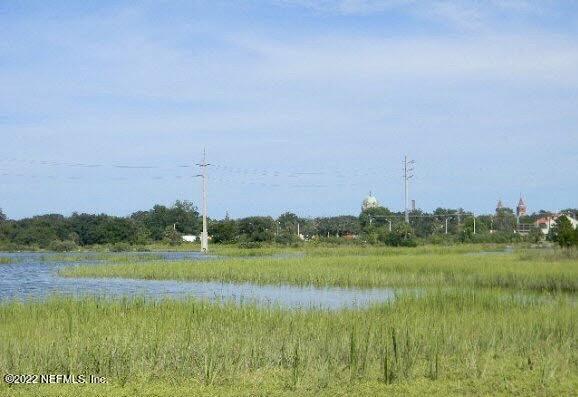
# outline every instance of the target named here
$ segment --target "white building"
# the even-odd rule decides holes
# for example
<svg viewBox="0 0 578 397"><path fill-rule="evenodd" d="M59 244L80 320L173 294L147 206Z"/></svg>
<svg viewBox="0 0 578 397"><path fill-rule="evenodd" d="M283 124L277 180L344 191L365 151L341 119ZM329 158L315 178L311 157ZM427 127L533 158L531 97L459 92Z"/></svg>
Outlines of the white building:
<svg viewBox="0 0 578 397"><path fill-rule="evenodd" d="M183 241L188 242L196 242L198 240L198 236L192 235L183 235L182 238Z"/></svg>
<svg viewBox="0 0 578 397"><path fill-rule="evenodd" d="M546 216L538 219L535 223L537 227L539 227L543 234L547 235L555 224L557 219L561 216L566 216L571 223L575 230L578 226L578 220L570 216L563 214L554 214L556 215Z"/></svg>

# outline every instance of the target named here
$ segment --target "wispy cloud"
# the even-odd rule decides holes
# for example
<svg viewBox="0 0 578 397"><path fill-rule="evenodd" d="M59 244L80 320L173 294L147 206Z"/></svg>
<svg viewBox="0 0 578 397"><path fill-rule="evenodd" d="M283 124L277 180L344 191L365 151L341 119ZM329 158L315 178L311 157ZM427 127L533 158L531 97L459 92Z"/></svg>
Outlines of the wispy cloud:
<svg viewBox="0 0 578 397"><path fill-rule="evenodd" d="M289 6L309 8L317 12L322 12L345 15L369 15L397 11L417 18L440 22L464 30L478 30L490 26L497 16L510 14L516 16L525 15L530 16L544 13L546 9L555 9L562 1L556 0L548 3L531 0L433 0L429 1L407 0L274 0L279 4Z"/></svg>

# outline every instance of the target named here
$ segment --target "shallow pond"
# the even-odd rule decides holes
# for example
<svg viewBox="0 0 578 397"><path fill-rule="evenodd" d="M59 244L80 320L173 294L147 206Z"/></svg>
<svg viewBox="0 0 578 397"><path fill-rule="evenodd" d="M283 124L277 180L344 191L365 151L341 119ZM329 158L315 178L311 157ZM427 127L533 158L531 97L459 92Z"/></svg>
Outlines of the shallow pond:
<svg viewBox="0 0 578 397"><path fill-rule="evenodd" d="M155 298L176 297L194 297L215 300L230 300L240 303L277 304L284 307L297 308L320 308L335 309L347 307L363 307L370 304L392 300L395 295L395 290L386 288L374 289L326 288L287 286L263 286L246 283L163 281L155 280L140 280L116 278L69 278L58 276L58 270L63 267L76 265L80 263L98 266L100 256L96 253L93 260L90 254L71 254L16 253L12 254L0 254L0 257L10 257L15 263L0 264L0 300L42 298L54 294L78 296L84 295L113 296L142 296ZM131 254L136 256L157 258L160 254L164 260L180 260L184 259L201 260L207 257L195 252L156 252ZM122 257L128 254L117 254Z"/></svg>

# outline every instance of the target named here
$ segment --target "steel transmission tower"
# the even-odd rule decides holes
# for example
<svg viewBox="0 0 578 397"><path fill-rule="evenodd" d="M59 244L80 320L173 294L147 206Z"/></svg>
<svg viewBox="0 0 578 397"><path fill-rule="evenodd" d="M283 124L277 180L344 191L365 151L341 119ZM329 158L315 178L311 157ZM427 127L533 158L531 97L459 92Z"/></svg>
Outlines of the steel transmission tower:
<svg viewBox="0 0 578 397"><path fill-rule="evenodd" d="M201 174L195 175L202 178L202 215L203 229L201 235L201 253L208 253L208 242L207 219L207 179L206 168L210 165L206 161L206 151L204 148L203 153L203 158L202 163L197 164L201 169Z"/></svg>
<svg viewBox="0 0 578 397"><path fill-rule="evenodd" d="M408 161L407 155L404 156L403 166L404 176L403 174L404 180L404 202L405 218L405 222L409 224L408 198L408 183L411 178L415 175L413 174L415 161L413 160Z"/></svg>

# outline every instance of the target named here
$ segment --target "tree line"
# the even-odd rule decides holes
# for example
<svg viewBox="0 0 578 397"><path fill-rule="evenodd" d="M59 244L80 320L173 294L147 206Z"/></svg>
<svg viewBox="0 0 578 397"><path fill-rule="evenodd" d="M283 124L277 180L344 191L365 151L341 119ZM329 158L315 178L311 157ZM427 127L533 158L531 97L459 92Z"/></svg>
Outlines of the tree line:
<svg viewBox="0 0 578 397"><path fill-rule="evenodd" d="M438 208L430 214L417 209L409 213L409 225L404 220L404 213L393 212L383 206L364 210L357 216L348 215L328 217L306 218L287 212L276 218L268 216L255 216L238 219L209 219L209 234L214 243L238 244L249 247L267 243L298 244L303 240L329 241L341 244L348 241L397 246L414 246L423 241L433 243L478 242L492 242L503 243L527 240L536 242L543 238L542 232L534 227L528 235L523 236L516 232L517 223L534 223L538 218L550 214L543 211L517 219L512 209L502 208L492 215L476 215L474 232L474 218L471 212L461 209ZM111 245L118 248L161 242L180 245L183 235L199 235L202 227L201 217L196 206L188 201L176 201L172 206L156 205L148 211L139 211L125 217L97 214L74 213L70 216L55 214L41 215L18 220L10 220L0 209L0 248L7 250L35 248L69 251L80 246ZM572 226L561 220L561 224L553 228L550 239L566 246L578 244L578 236ZM568 208L567 212L577 213L578 210Z"/></svg>
<svg viewBox="0 0 578 397"><path fill-rule="evenodd" d="M201 223L197 208L191 203L187 201L177 201L171 206L156 205L148 211L138 211L126 217L122 217L100 214L74 213L68 217L58 214L49 214L36 216L19 220L10 220L0 209L0 245L8 249L33 248L50 248L58 250L68 250L76 246L88 246L113 244L145 245L152 242L161 241L171 235L175 231L186 234L198 234Z"/></svg>

